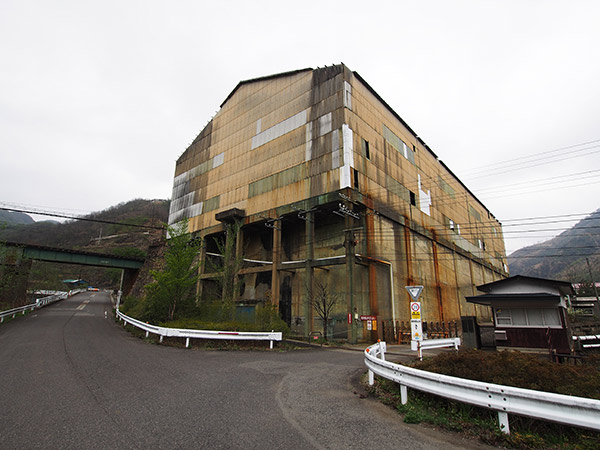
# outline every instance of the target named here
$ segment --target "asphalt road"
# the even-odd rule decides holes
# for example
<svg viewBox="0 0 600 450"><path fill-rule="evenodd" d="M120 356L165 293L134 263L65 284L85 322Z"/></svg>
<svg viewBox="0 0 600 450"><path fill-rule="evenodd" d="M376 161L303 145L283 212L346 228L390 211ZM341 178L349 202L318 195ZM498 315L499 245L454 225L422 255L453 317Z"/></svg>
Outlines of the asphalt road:
<svg viewBox="0 0 600 450"><path fill-rule="evenodd" d="M190 350L149 344L128 334L111 318L109 294L88 292L80 294L0 326L0 449L175 449L179 448L268 449L272 448L309 449L392 448L397 449L488 448L455 435L403 423L395 412L370 398L362 398L356 379L365 371L361 352L311 349L287 352L216 351Z"/></svg>

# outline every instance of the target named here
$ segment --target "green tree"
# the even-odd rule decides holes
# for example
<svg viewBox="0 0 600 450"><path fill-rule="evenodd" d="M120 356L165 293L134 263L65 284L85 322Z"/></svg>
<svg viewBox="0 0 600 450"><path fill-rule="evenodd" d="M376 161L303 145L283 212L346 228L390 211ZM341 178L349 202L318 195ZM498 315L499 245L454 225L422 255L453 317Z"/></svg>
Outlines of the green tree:
<svg viewBox="0 0 600 450"><path fill-rule="evenodd" d="M146 299L147 305L146 318L151 320L164 321L173 320L177 314L193 307L195 302L195 289L198 277L197 250L197 245L188 232L188 221L184 220L172 227L168 227L168 239L165 252L165 262L163 270L150 272L155 281L145 286L147 295Z"/></svg>
<svg viewBox="0 0 600 450"><path fill-rule="evenodd" d="M243 265L243 256L241 251L238 251L237 240L242 224L236 221L225 225L225 235L221 238L215 238L215 243L221 256L210 270L218 274L217 279L221 301L222 320L235 320L235 301L240 294L241 280L239 273Z"/></svg>

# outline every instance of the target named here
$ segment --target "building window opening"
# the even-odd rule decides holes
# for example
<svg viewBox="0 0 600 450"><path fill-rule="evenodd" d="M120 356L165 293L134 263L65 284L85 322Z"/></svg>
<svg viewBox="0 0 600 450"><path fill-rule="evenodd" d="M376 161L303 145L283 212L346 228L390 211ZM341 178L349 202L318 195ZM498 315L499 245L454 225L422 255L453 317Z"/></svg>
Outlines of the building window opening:
<svg viewBox="0 0 600 450"><path fill-rule="evenodd" d="M410 191L409 190L410 197L410 201L411 205L416 206L416 196L414 192Z"/></svg>
<svg viewBox="0 0 600 450"><path fill-rule="evenodd" d="M362 141L363 147L363 153L367 159L371 159L371 152L369 149L369 141L367 141L363 139Z"/></svg>
<svg viewBox="0 0 600 450"><path fill-rule="evenodd" d="M558 309L554 308L495 308L496 325L503 327L561 327L561 320L559 314Z"/></svg>
<svg viewBox="0 0 600 450"><path fill-rule="evenodd" d="M359 189L359 182L358 171L354 169L353 171L354 179L354 185L355 189Z"/></svg>

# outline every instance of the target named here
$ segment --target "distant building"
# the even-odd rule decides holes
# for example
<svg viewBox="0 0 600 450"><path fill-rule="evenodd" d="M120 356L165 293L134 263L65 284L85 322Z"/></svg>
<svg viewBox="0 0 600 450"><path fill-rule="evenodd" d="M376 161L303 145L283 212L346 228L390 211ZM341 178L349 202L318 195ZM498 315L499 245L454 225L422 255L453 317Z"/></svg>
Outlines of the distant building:
<svg viewBox="0 0 600 450"><path fill-rule="evenodd" d="M189 217L189 230L204 240L201 260L220 258L212 237L222 236L228 222L237 221L244 225L236 238L238 251L244 257L243 288L238 301L246 307L254 302L272 300L295 333L306 335L322 326L308 301L310 288L316 280L327 285L340 297L329 332L332 337L355 339L375 339L383 321L410 321L407 285L423 285L422 308L424 321L459 321L462 316L474 316L491 321L490 310L465 302L465 296L475 295L475 286L508 276L501 224L385 101L360 76L342 64L330 67L300 70L240 82L223 102L221 108L177 161L169 220L172 224ZM205 264L199 291L202 299L211 295L215 276ZM367 322L356 321L361 316L377 316L377 322L367 331Z"/></svg>

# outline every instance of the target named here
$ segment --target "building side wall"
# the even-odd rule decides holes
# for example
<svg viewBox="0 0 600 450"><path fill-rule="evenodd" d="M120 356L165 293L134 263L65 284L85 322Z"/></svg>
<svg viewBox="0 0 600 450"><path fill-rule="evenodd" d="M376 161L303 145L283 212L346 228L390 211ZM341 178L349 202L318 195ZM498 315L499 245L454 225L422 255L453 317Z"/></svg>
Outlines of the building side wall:
<svg viewBox="0 0 600 450"><path fill-rule="evenodd" d="M340 167L344 166L343 102L344 68L337 66L317 73L308 72L241 85L177 162L170 222L176 222L185 216L190 218L190 231L194 232L217 224L215 213L233 208L243 209L249 215L259 213L340 188Z"/></svg>
<svg viewBox="0 0 600 450"><path fill-rule="evenodd" d="M351 78L351 104L346 109L346 121L353 133L355 154L353 169L358 172L353 178L353 187L372 200L375 209L379 206L385 211L393 212L388 218L383 211L375 222L379 225L363 237L370 240L369 256L391 262L394 268L395 320L409 320L409 297L404 288L407 285L423 285L424 289L421 297L424 319L432 321L456 320L465 315L476 315L483 321L492 321L489 308L467 304L463 296L471 294L482 280L497 280L505 276L504 258L505 252L500 223L464 187L403 123L357 78ZM383 280L379 274L378 283Z"/></svg>
<svg viewBox="0 0 600 450"><path fill-rule="evenodd" d="M477 199L465 189L462 185L440 162L435 155L424 146L421 141L396 118L367 87L354 77L352 81L352 109L346 109L347 121L354 134L355 170L359 171L358 179L359 190L377 202L436 234L437 238L445 240L485 260L504 272L505 251L501 225ZM365 140L369 143L369 159L362 149ZM398 149L397 141L406 144L404 148ZM415 205L411 207L410 196L412 191Z"/></svg>

